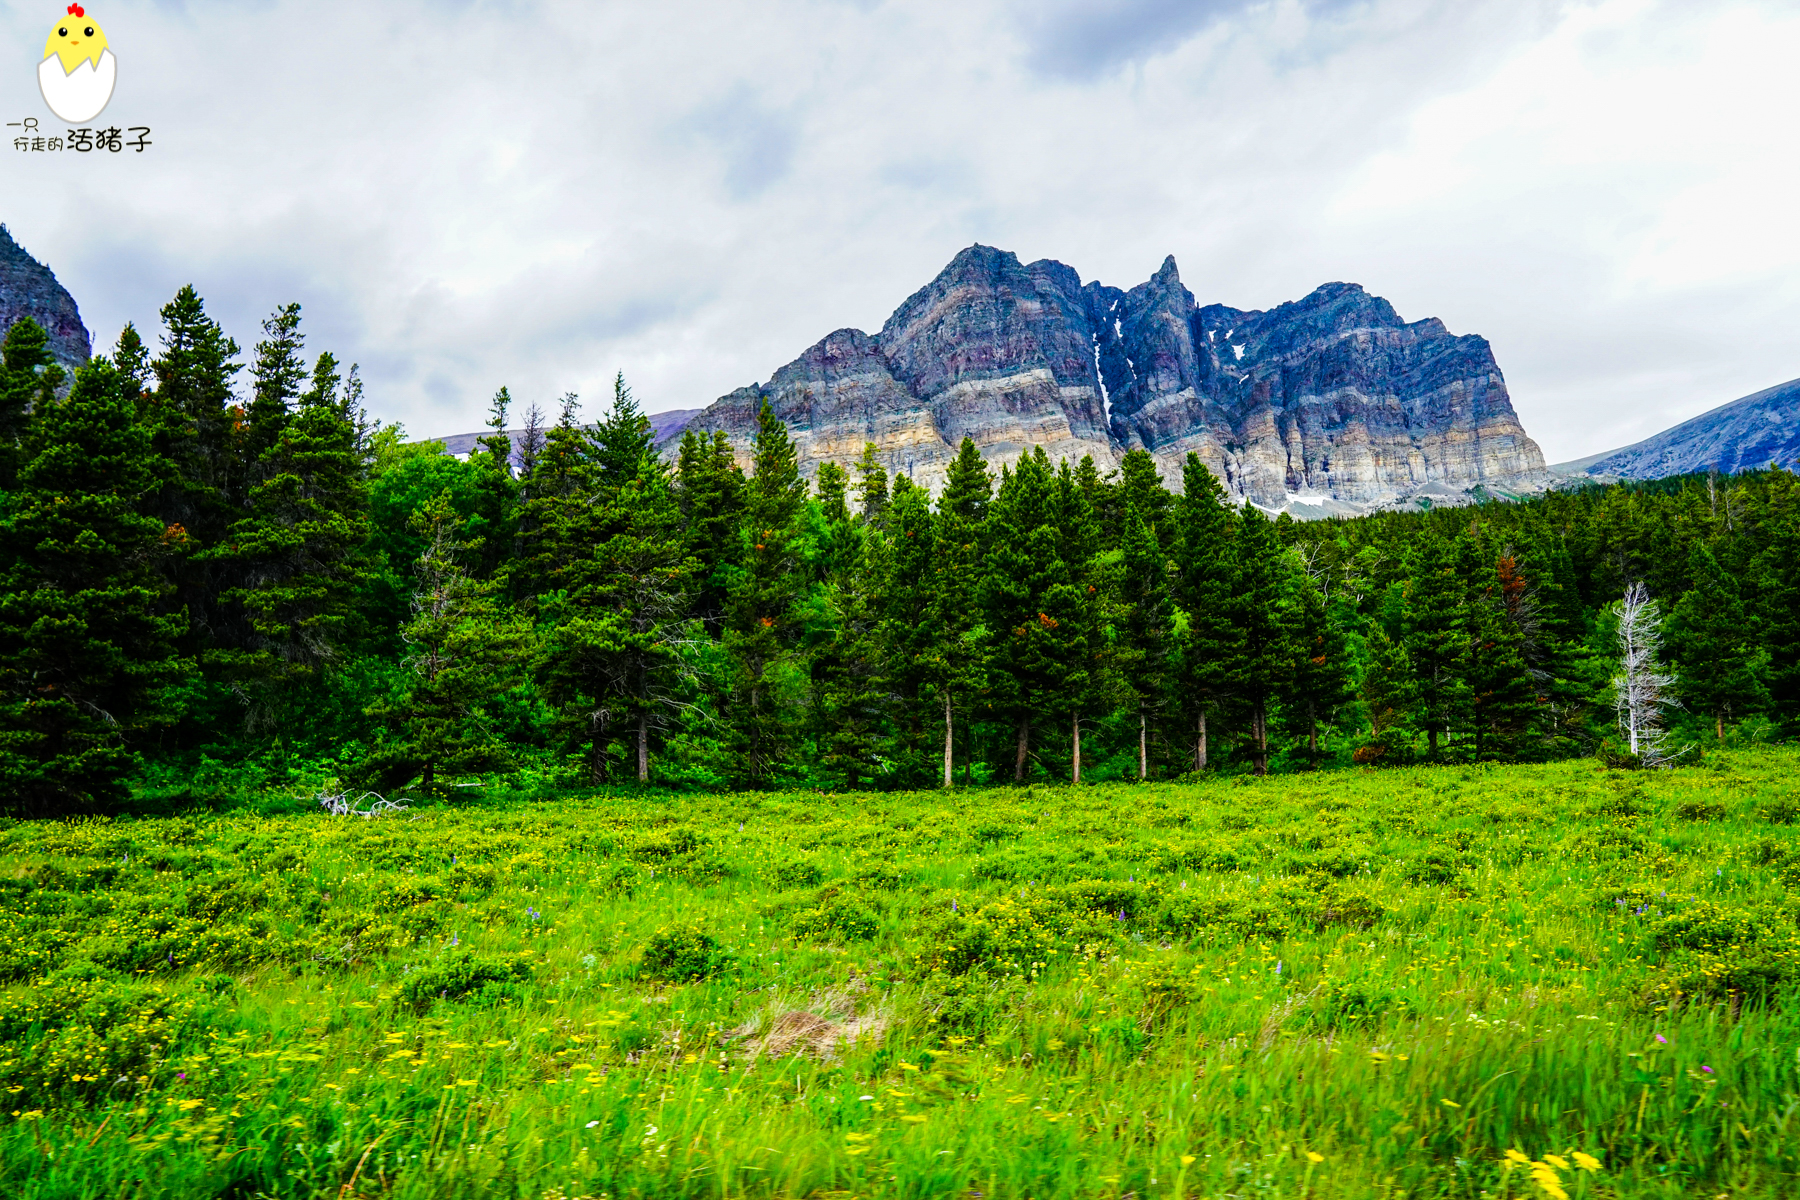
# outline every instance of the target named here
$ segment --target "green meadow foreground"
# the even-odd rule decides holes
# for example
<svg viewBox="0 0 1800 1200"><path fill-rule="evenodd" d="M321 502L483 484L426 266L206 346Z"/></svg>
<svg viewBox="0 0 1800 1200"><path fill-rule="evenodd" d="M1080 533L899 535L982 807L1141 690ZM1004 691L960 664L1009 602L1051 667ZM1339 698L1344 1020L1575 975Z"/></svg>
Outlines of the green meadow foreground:
<svg viewBox="0 0 1800 1200"><path fill-rule="evenodd" d="M1535 767L1413 769L1158 785L883 794L497 796L364 821L308 811L0 826L0 1087L0 1194L10 1198L772 1196L1782 1197L1800 1193L1800 857L1797 751L1739 750L1664 774L1605 770L1588 760Z"/></svg>

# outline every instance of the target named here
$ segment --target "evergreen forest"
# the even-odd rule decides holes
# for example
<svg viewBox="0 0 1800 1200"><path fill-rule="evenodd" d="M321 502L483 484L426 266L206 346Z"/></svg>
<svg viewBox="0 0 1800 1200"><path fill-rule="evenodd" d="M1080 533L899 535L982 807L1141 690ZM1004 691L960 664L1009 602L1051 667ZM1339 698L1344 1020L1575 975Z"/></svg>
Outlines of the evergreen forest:
<svg viewBox="0 0 1800 1200"><path fill-rule="evenodd" d="M1634 583L1649 594L1675 754L1792 735L1800 723L1800 489L1784 470L1555 491L1524 500L1303 523L1237 505L1195 456L1172 481L1140 450L1111 472L1034 453L995 474L966 440L938 495L885 471L874 453L803 479L787 430L766 406L747 468L721 434L689 431L666 457L624 379L592 417L571 394L545 410L495 394L488 435L464 461L368 416L356 367L308 352L298 304L277 308L247 356L188 287L163 308L154 346L128 325L111 351L66 374L29 318L7 331L0 369L0 791L21 815L99 812L152 793L191 798L225 782L329 781L386 796L437 797L521 774L547 785L834 791L1306 771L1332 767L1627 756L1615 706L1619 600Z"/></svg>

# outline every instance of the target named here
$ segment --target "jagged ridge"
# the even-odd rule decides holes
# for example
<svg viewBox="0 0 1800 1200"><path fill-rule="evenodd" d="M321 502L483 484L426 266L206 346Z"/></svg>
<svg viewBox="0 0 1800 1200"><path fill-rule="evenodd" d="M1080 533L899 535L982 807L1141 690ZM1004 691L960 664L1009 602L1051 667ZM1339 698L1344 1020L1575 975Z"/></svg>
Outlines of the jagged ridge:
<svg viewBox="0 0 1800 1200"><path fill-rule="evenodd" d="M1012 253L978 245L959 253L937 278L903 302L876 336L847 328L828 335L769 380L726 395L689 422L694 429L725 431L746 461L759 407L765 397L793 433L806 474L826 460L848 463L873 441L889 469L936 488L962 437L970 436L992 464L1009 463L1039 444L1054 458L1092 454L1104 470L1131 448L1147 449L1174 483L1190 449L1239 495L1271 508L1310 501L1364 508L1428 491L1451 495L1478 485L1512 489L1542 485L1543 456L1520 426L1489 344L1480 337L1451 335L1436 318L1406 324L1386 301L1353 284L1329 283L1303 299L1266 312L1197 305L1170 257L1152 279L1128 291L1082 281L1072 268L1050 259L1022 265Z"/></svg>

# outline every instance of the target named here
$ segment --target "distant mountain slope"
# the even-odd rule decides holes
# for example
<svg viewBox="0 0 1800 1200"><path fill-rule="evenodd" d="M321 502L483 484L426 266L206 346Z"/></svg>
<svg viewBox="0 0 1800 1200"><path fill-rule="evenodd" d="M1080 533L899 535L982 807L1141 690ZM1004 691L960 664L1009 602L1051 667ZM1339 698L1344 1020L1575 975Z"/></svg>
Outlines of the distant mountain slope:
<svg viewBox="0 0 1800 1200"><path fill-rule="evenodd" d="M678 437L701 409L677 409L647 414L655 440L659 443ZM423 440L439 441L443 446L446 454L463 457L475 450L479 439L490 434L488 430L476 431ZM524 435L524 429L510 429L505 432L512 442L515 461Z"/></svg>
<svg viewBox="0 0 1800 1200"><path fill-rule="evenodd" d="M1603 479L1649 480L1713 469L1726 473L1777 465L1792 469L1800 466L1800 378L1726 404L1633 445L1548 468L1555 476Z"/></svg>
<svg viewBox="0 0 1800 1200"><path fill-rule="evenodd" d="M58 281L50 269L37 261L15 242L4 225L0 225L0 339L20 319L30 316L50 334L50 350L58 362L71 369L86 362L91 352L91 340L74 299Z"/></svg>
<svg viewBox="0 0 1800 1200"><path fill-rule="evenodd" d="M1419 498L1452 503L1478 487L1495 492L1532 490L1547 484L1541 452L1521 427L1488 342L1475 335L1453 336L1438 319L1404 322L1388 302L1348 283L1333 283L1267 312L1197 305L1170 257L1150 280L1128 291L1082 280L1072 268L1050 259L1024 264L1010 252L977 244L959 253L937 278L901 304L876 335L846 328L830 334L764 382L737 389L692 419L693 429L725 431L745 465L764 400L791 430L804 475L813 476L822 462L850 463L872 442L889 470L936 489L965 435L996 468L1040 446L1054 459L1091 454L1104 473L1133 448L1147 449L1170 484L1179 488L1182 462L1191 450L1240 498L1307 516L1366 510Z"/></svg>

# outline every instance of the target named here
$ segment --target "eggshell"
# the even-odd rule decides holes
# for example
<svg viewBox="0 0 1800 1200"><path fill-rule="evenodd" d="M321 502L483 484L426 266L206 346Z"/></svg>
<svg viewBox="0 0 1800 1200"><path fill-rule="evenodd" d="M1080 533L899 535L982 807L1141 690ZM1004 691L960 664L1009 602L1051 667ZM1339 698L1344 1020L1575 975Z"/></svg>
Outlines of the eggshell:
<svg viewBox="0 0 1800 1200"><path fill-rule="evenodd" d="M109 102L116 80L116 59L110 50L104 50L98 68L89 60L81 61L74 71L64 74L58 57L53 55L43 60L38 70L40 89L47 104L57 117L72 124L83 124L98 116Z"/></svg>

